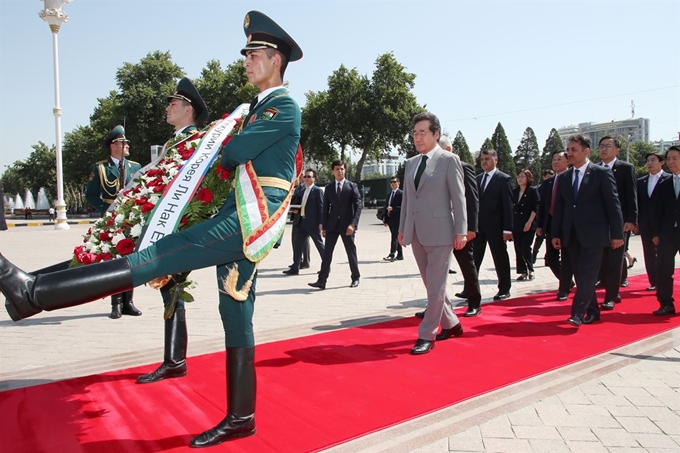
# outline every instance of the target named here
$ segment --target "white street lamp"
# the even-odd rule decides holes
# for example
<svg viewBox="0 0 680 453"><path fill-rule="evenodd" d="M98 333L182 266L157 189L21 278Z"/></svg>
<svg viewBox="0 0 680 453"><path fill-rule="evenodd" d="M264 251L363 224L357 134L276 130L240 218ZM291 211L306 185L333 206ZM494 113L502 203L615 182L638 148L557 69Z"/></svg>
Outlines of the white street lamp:
<svg viewBox="0 0 680 453"><path fill-rule="evenodd" d="M67 222L66 209L64 198L62 161L61 114L59 88L58 47L58 33L61 25L69 20L69 16L63 12L63 5L73 0L44 0L45 9L38 13L41 18L47 22L52 33L53 41L54 76L55 96L55 106L53 110L55 118L56 140L56 157L57 191L56 216L55 229L60 230L70 229L70 227Z"/></svg>

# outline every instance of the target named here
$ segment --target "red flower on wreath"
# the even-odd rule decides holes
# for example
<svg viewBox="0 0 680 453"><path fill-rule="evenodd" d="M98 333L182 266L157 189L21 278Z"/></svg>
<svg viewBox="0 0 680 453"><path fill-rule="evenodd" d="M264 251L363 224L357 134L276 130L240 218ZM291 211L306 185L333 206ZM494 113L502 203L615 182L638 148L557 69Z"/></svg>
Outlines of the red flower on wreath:
<svg viewBox="0 0 680 453"><path fill-rule="evenodd" d="M198 191L196 195L196 199L200 201L205 205L207 205L211 202L213 198L213 194L210 190L206 188L203 188Z"/></svg>
<svg viewBox="0 0 680 453"><path fill-rule="evenodd" d="M118 242L116 246L116 250L122 255L128 255L133 252L135 245L135 243L132 239L128 238L124 238Z"/></svg>
<svg viewBox="0 0 680 453"><path fill-rule="evenodd" d="M134 203L137 205L141 205L139 206L146 204L148 201L149 200L145 197L141 197L139 198L134 200Z"/></svg>
<svg viewBox="0 0 680 453"><path fill-rule="evenodd" d="M215 172L220 179L223 180L228 180L230 176L230 171L225 169L225 168L220 165L219 165L215 168Z"/></svg>
<svg viewBox="0 0 680 453"><path fill-rule="evenodd" d="M99 240L102 241L110 241L112 238L111 234L107 231L101 231L99 235Z"/></svg>
<svg viewBox="0 0 680 453"><path fill-rule="evenodd" d="M113 259L113 254L104 252L98 255L97 254L96 262L107 261Z"/></svg>
<svg viewBox="0 0 680 453"><path fill-rule="evenodd" d="M109 227L113 226L115 222L113 217L109 217L107 221L106 226Z"/></svg>
<svg viewBox="0 0 680 453"><path fill-rule="evenodd" d="M93 253L83 253L79 256L80 258L80 262L85 265L92 264L90 263L96 262L97 258L97 255Z"/></svg>
<svg viewBox="0 0 680 453"><path fill-rule="evenodd" d="M143 204L141 208L141 212L144 213L146 213L151 211L154 209L155 205L151 203L147 202L148 203Z"/></svg>

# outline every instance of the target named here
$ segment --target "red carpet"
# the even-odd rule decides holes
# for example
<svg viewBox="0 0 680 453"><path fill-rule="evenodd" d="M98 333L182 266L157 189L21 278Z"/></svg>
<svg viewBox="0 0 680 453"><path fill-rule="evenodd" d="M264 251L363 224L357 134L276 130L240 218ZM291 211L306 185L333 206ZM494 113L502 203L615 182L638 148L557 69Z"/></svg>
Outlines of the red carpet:
<svg viewBox="0 0 680 453"><path fill-rule="evenodd" d="M208 451L253 452L303 452L316 451L422 415L527 378L680 326L680 316L659 318L650 314L658 305L653 294L637 289L647 286L644 276L630 278L631 287L621 291L625 301L612 312L603 312L603 322L576 330L564 323L569 314L569 304L553 302L554 292L484 306L482 317L463 319L465 336L439 343L427 356L414 357L407 354L416 339L418 319L409 318L257 346L256 354L258 375L257 436L223 444ZM9 391L0 394L0 434L4 452L183 452L192 437L223 419L225 407L223 352L190 358L188 377L149 385L135 385L135 377L156 367L152 365ZM675 294L680 293L680 282L676 281Z"/></svg>

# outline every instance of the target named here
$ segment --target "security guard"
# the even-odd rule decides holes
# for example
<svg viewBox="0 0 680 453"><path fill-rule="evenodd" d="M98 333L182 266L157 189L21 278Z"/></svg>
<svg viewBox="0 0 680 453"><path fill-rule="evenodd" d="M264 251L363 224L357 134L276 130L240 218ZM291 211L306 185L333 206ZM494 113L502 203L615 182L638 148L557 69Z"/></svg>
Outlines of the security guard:
<svg viewBox="0 0 680 453"><path fill-rule="evenodd" d="M252 321L256 288L257 264L281 238L283 230L278 228L285 215L293 189L293 183L299 175L302 158L299 148L301 117L299 106L289 95L282 82L287 62L302 59L302 50L283 29L262 13L252 11L245 16L244 27L248 42L241 52L245 56L244 65L249 82L257 86L260 91L242 125L242 130L223 145L221 163L225 169L238 171L238 182L217 214L209 220L186 230L165 236L146 248L122 258L35 277L20 270L0 254L0 289L7 298L5 306L13 320L23 319L45 310L54 310L83 304L117 292L125 291L159 277L216 265L219 290L219 309L225 333L226 365L227 415L219 424L191 440L190 447L205 447L219 444L227 440L255 434L255 405L256 379L254 363L254 339ZM258 217L262 217L260 226L254 232L249 228ZM257 189L254 197L248 187ZM264 237L270 239L264 242L256 240Z"/></svg>
<svg viewBox="0 0 680 453"><path fill-rule="evenodd" d="M171 280L160 289L165 309L164 361L160 366L152 372L141 376L137 379L137 383L142 384L156 382L164 379L181 377L187 375L186 357L188 334L184 301L177 297L173 300L171 289L188 278L189 272L173 275ZM185 77L180 80L175 93L167 98L166 121L175 127L174 137L187 136L198 131L196 124L206 121L208 117L208 110L198 91L190 80Z"/></svg>
<svg viewBox="0 0 680 453"><path fill-rule="evenodd" d="M141 167L137 162L126 159L129 154L129 142L126 138L123 126L118 125L111 130L104 141L104 148L109 151L109 157L94 164L86 190L86 199L88 203L99 211L102 216L106 213L110 206L117 197L119 192L132 177ZM135 307L132 300L133 290L111 295L111 313L109 317L113 319L117 319L124 315L139 316L143 314Z"/></svg>

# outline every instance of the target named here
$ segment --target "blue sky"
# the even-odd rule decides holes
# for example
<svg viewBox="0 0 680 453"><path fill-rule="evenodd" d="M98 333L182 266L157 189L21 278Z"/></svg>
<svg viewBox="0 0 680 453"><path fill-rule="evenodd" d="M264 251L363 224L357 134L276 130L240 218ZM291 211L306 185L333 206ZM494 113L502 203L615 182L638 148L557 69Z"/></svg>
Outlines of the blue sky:
<svg viewBox="0 0 680 453"><path fill-rule="evenodd" d="M680 3L676 0L595 0L585 1L563 0L522 1L480 0L418 1L344 0L235 1L221 0L74 0L63 8L70 17L59 33L60 86L63 133L88 122L98 100L115 88L115 71L126 62L136 63L152 50L168 51L189 77L197 77L210 59L218 59L225 65L237 59L245 40L241 24L247 10L260 10L274 19L294 37L304 51L304 59L289 66L286 76L293 96L304 106L306 92L326 89L328 76L342 64L371 75L375 60L382 53L392 51L399 62L417 76L414 91L419 102L436 114L451 135L461 129L473 151L477 149L501 121L514 150L527 126L533 127L542 148L551 128L589 121L606 121L630 117L630 102L634 99L636 117L651 118L651 139L676 139L680 130L680 42L677 31ZM0 131L4 139L0 149L0 171L17 159L25 159L38 141L55 144L52 40L48 25L37 16L44 3L38 0L1 0L0 5Z"/></svg>

